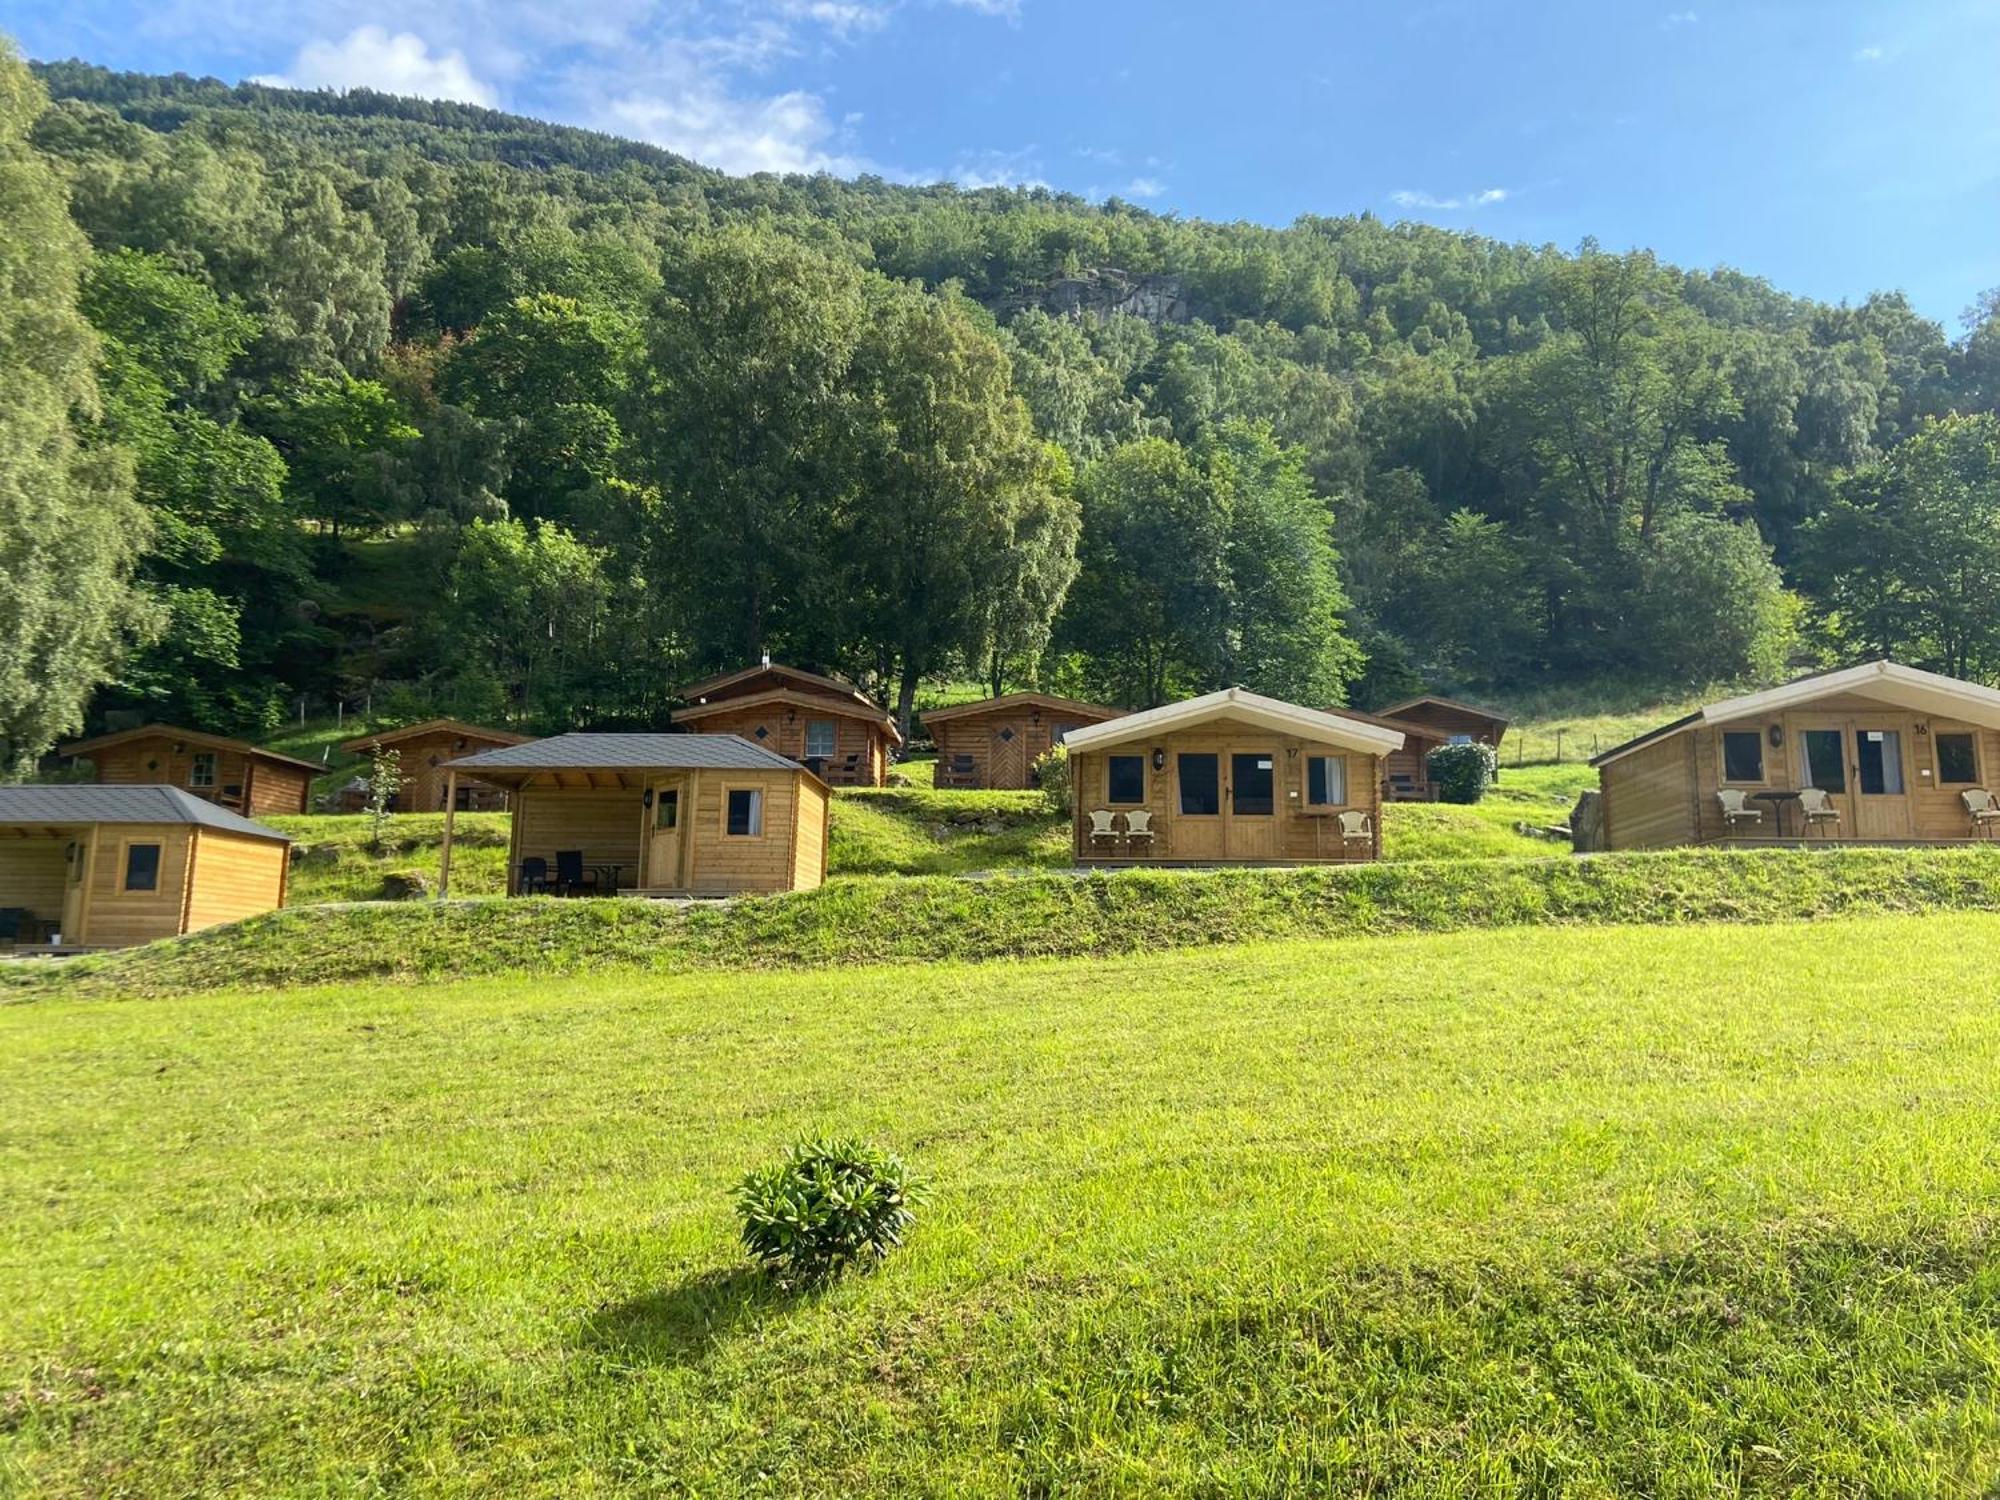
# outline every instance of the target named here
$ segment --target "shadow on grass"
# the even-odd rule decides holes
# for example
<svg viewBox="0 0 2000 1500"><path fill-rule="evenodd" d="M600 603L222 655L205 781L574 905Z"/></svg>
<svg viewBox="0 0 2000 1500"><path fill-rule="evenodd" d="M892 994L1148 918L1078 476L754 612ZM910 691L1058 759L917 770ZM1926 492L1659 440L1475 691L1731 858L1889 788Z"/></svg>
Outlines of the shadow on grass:
<svg viewBox="0 0 2000 1500"><path fill-rule="evenodd" d="M657 1289L600 1310L585 1321L580 1341L584 1347L624 1363L674 1366L700 1364L722 1340L741 1327L809 1300L810 1294L785 1290L760 1271L746 1266L705 1272L674 1286Z"/></svg>

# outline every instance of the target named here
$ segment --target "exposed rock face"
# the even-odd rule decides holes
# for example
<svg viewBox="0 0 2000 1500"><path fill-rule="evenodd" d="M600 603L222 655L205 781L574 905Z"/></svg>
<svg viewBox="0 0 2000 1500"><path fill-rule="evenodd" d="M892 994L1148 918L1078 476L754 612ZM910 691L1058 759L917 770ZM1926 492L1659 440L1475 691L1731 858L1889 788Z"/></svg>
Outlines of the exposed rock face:
<svg viewBox="0 0 2000 1500"><path fill-rule="evenodd" d="M1601 793L1594 790L1585 790L1580 796L1570 818L1571 842L1575 853L1601 852L1607 847Z"/></svg>
<svg viewBox="0 0 2000 1500"><path fill-rule="evenodd" d="M1034 305L1055 316L1077 317L1087 313L1107 316L1120 313L1158 323L1186 323L1193 317L1189 299L1179 279L1168 275L1134 275L1115 268L1094 268L1057 281L1034 293L1010 300L999 310L1012 313Z"/></svg>

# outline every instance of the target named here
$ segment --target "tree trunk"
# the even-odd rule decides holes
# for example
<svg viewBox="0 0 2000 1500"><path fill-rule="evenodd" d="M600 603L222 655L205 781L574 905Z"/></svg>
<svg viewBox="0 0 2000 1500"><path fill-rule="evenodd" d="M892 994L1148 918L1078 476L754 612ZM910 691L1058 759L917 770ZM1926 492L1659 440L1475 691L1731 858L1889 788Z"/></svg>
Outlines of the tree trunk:
<svg viewBox="0 0 2000 1500"><path fill-rule="evenodd" d="M914 699L920 675L911 659L906 656L900 673L897 706L897 724L906 745L910 739Z"/></svg>

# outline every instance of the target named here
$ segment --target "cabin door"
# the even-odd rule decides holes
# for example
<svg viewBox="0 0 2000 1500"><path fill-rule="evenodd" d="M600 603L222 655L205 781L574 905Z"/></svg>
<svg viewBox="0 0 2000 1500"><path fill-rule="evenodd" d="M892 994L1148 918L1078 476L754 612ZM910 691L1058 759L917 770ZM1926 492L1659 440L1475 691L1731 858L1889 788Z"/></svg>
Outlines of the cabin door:
<svg viewBox="0 0 2000 1500"><path fill-rule="evenodd" d="M1807 721L1795 724L1800 765L1800 786L1824 790L1840 821L1832 831L1842 837L1855 837L1856 814L1852 790L1853 780L1847 725L1841 721ZM1783 815L1798 822L1796 827L1789 821L1785 829L1787 836L1804 831L1803 814L1795 809Z"/></svg>
<svg viewBox="0 0 2000 1500"><path fill-rule="evenodd" d="M986 786L996 789L1019 789L1027 786L1025 751L1025 741L1017 726L1003 725L993 730L988 751Z"/></svg>
<svg viewBox="0 0 2000 1500"><path fill-rule="evenodd" d="M1214 751L1178 753L1175 757L1175 782L1172 805L1171 848L1160 851L1177 860L1216 860L1222 858L1226 847L1223 795L1222 755Z"/></svg>
<svg viewBox="0 0 2000 1500"><path fill-rule="evenodd" d="M685 806L684 785L679 779L655 782L652 788L652 804L648 836L647 867L641 883L647 889L676 889L684 886L684 828L689 809Z"/></svg>
<svg viewBox="0 0 2000 1500"><path fill-rule="evenodd" d="M66 943L80 942L83 933L83 915L88 873L88 845L80 839L69 842L65 851L65 875L60 930Z"/></svg>
<svg viewBox="0 0 2000 1500"><path fill-rule="evenodd" d="M1272 860L1278 855L1278 787L1277 756L1275 750L1234 748L1228 756L1227 819L1227 857L1233 860Z"/></svg>
<svg viewBox="0 0 2000 1500"><path fill-rule="evenodd" d="M1900 839L1910 837L1912 824L1906 755L1910 743L1902 720L1858 719L1851 724L1856 837L1864 839Z"/></svg>

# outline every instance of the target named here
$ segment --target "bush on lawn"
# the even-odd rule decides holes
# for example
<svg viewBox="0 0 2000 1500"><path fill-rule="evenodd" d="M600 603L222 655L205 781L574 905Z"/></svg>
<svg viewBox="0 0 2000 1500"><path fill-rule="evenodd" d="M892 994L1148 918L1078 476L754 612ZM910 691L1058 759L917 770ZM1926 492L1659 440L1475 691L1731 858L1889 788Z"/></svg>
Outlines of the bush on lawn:
<svg viewBox="0 0 2000 1500"><path fill-rule="evenodd" d="M1468 742L1442 745L1430 751L1426 759L1430 779L1437 792L1438 800L1452 804L1475 804L1481 800L1497 775L1497 754L1493 747L1484 744Z"/></svg>
<svg viewBox="0 0 2000 1500"><path fill-rule="evenodd" d="M1031 769L1035 785L1041 792L1051 812L1066 818L1072 813L1070 765L1066 746L1058 744L1053 746L1034 761Z"/></svg>
<svg viewBox="0 0 2000 1500"><path fill-rule="evenodd" d="M922 1191L899 1158L856 1140L821 1139L793 1144L780 1162L748 1174L736 1192L743 1245L767 1272L786 1285L810 1285L831 1279L852 1264L879 1262L901 1243Z"/></svg>

